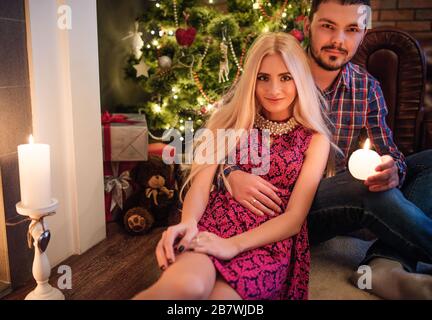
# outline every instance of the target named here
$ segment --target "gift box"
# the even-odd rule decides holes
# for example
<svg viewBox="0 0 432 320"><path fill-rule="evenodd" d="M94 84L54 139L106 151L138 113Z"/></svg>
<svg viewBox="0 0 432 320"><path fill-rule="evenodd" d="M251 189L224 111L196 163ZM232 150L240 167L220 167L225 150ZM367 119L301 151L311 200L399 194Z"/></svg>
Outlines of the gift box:
<svg viewBox="0 0 432 320"><path fill-rule="evenodd" d="M131 178L131 172L139 162L133 162L129 161L127 162L104 162L104 178L105 200L105 211L106 221L109 222L117 219L118 215L122 212L124 203L132 194L136 187Z"/></svg>
<svg viewBox="0 0 432 320"><path fill-rule="evenodd" d="M102 115L103 135L103 147L104 161L112 161L116 162L131 161L144 161L148 159L148 129L145 116L141 114L110 114L106 112Z"/></svg>

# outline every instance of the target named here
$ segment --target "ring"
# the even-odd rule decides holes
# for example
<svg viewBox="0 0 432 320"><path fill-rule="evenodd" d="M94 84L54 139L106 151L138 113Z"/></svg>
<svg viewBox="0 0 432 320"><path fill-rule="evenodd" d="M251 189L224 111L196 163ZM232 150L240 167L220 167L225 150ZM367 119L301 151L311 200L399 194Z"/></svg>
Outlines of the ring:
<svg viewBox="0 0 432 320"><path fill-rule="evenodd" d="M255 199L253 199L250 201L253 206L257 201L256 199Z"/></svg>

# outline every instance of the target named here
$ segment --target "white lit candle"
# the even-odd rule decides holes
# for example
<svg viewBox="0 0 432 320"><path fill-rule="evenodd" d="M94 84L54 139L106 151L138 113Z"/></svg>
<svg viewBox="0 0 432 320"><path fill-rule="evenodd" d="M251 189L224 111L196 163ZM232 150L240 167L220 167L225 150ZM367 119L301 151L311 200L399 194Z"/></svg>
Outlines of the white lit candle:
<svg viewBox="0 0 432 320"><path fill-rule="evenodd" d="M359 149L352 153L348 163L348 167L350 172L352 176L360 180L366 180L370 176L376 173L375 169L381 162L381 158L378 153L374 151L369 149L370 147L370 142L367 138L363 148L364 149Z"/></svg>
<svg viewBox="0 0 432 320"><path fill-rule="evenodd" d="M38 209L45 208L50 205L52 201L51 196L51 185L50 162L50 147L46 144L37 144L33 142L33 137L29 136L29 144L19 145L18 148L19 172L20 183L21 203L23 207L31 209Z"/></svg>

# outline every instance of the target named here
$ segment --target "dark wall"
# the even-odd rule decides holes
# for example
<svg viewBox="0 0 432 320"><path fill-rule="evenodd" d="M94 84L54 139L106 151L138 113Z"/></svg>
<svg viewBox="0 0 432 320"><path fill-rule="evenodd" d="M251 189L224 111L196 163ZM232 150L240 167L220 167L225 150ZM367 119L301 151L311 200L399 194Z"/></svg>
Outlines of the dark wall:
<svg viewBox="0 0 432 320"><path fill-rule="evenodd" d="M125 68L128 56L131 52L130 47L131 40L122 40L128 33L134 29L134 22L137 17L142 14L147 6L151 2L144 0L97 0L98 22L100 79L101 101L101 106L103 110L115 111L115 107L119 105L137 105L143 98L143 94L141 89L132 81L125 78L124 68Z"/></svg>
<svg viewBox="0 0 432 320"><path fill-rule="evenodd" d="M2 174L6 222L11 223L23 218L16 213L15 204L20 200L17 152L17 145L25 143L32 130L31 117L30 86L29 77L24 4L24 0L0 0L0 167ZM13 287L20 286L31 278L31 271L33 251L27 248L26 235L28 223L24 223L19 225L7 227L7 234L11 279Z"/></svg>

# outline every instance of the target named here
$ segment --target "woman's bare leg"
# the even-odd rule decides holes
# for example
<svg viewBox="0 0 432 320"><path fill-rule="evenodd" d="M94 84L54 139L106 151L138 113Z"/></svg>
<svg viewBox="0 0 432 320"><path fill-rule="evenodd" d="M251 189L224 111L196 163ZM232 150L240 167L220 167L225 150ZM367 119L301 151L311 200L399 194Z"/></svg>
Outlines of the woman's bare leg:
<svg viewBox="0 0 432 320"><path fill-rule="evenodd" d="M211 300L242 300L238 293L219 275L218 275L212 292L211 293L208 299Z"/></svg>
<svg viewBox="0 0 432 320"><path fill-rule="evenodd" d="M136 295L134 299L150 300L167 299L165 300L198 299L207 299L212 291L215 284L216 274L216 270L210 258L205 254L190 252L184 252L176 257L176 261L165 270L157 282L147 289Z"/></svg>

